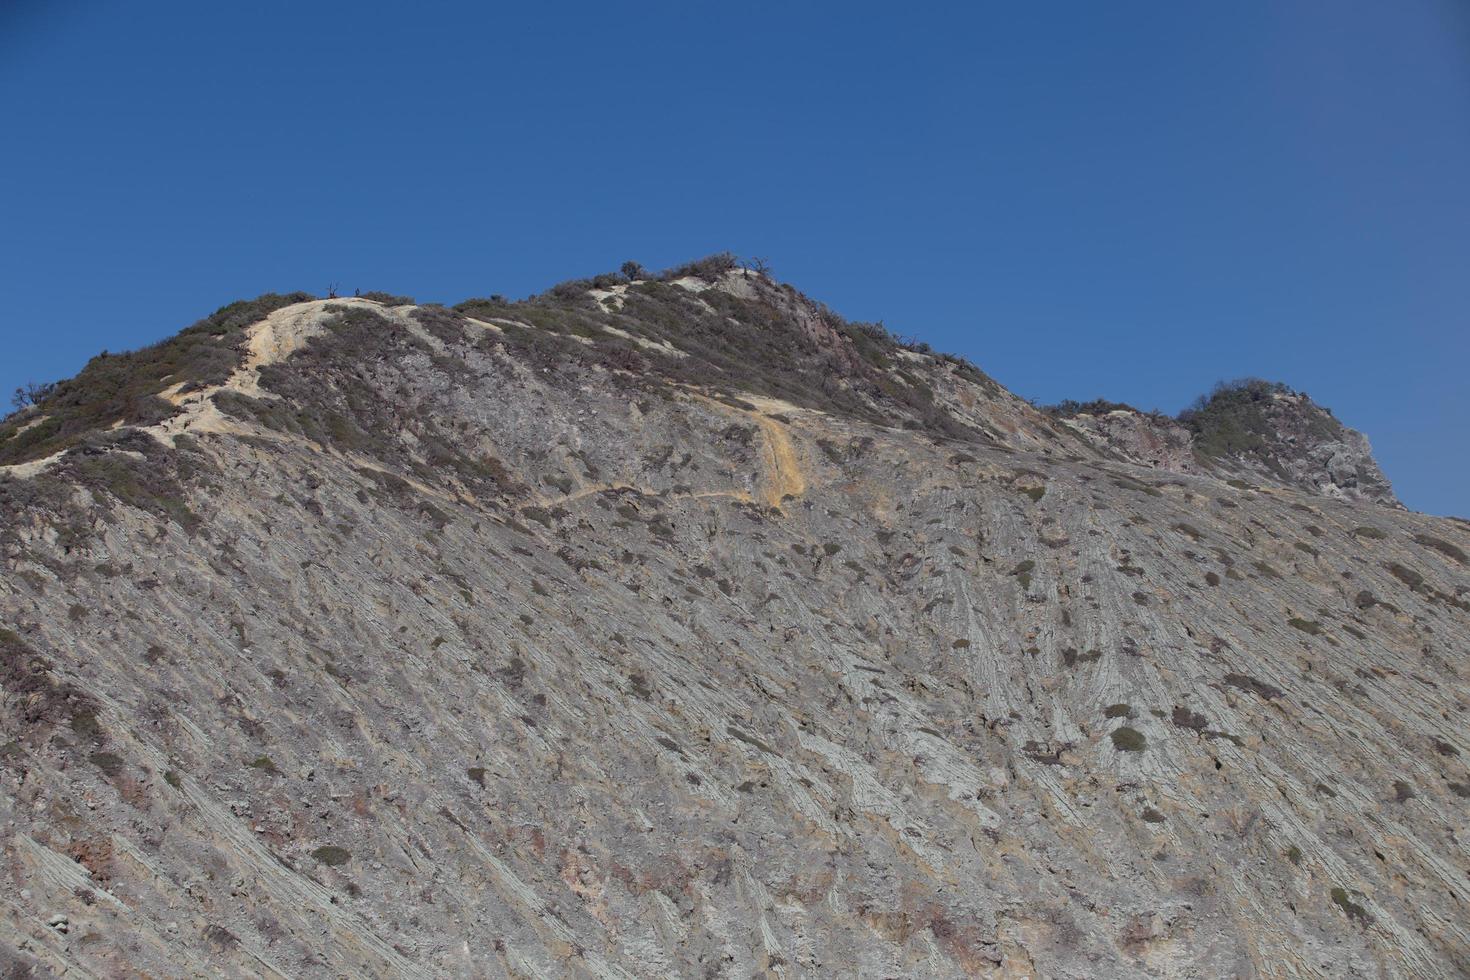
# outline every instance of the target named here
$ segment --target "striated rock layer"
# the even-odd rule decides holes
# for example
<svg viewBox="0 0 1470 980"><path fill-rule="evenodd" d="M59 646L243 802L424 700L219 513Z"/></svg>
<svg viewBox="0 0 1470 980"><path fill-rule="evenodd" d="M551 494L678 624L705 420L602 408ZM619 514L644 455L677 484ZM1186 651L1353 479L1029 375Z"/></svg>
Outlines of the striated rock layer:
<svg viewBox="0 0 1470 980"><path fill-rule="evenodd" d="M1107 441L1042 415L965 363L903 348L757 276L722 272L443 309L363 300L271 302L206 321L198 356L162 348L125 363L132 387L104 413L77 384L0 428L12 451L0 487L0 739L1 934L8 975L1005 977L1448 976L1470 971L1466 652L1470 645L1470 526L1316 493L1264 470L1252 486L1128 463Z"/></svg>

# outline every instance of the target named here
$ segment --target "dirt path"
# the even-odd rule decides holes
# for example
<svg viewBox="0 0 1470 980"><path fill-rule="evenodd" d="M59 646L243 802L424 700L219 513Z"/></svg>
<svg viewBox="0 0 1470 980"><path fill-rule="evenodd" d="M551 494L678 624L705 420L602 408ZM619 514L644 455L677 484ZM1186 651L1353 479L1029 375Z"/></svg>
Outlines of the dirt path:
<svg viewBox="0 0 1470 980"><path fill-rule="evenodd" d="M787 498L799 497L805 493L807 484L800 457L786 425L771 416L802 411L795 406L777 399L748 394L742 395L742 400L755 406L754 410L742 409L712 398L692 388L683 387L688 394L721 414L754 422L762 433L764 459L762 497L769 507L779 509Z"/></svg>
<svg viewBox="0 0 1470 980"><path fill-rule="evenodd" d="M766 415L751 413L765 437L765 448L769 464L766 474L766 499L769 506L779 508L788 497L798 498L806 491L806 480L796 450L785 425Z"/></svg>

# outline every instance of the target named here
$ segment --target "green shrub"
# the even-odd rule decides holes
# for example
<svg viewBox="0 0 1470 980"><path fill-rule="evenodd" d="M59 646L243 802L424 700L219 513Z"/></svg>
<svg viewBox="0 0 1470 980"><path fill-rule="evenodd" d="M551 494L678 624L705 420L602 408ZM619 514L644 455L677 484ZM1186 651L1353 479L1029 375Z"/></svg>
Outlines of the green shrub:
<svg viewBox="0 0 1470 980"><path fill-rule="evenodd" d="M1371 916L1364 907L1352 901L1347 891L1341 887L1333 887L1330 893L1331 901L1341 909L1352 920L1365 924L1371 921Z"/></svg>
<svg viewBox="0 0 1470 980"><path fill-rule="evenodd" d="M1423 546L1431 548L1445 555L1458 563L1463 564L1467 563L1467 555L1462 549L1444 540L1424 534L1416 534L1413 539L1417 543Z"/></svg>
<svg viewBox="0 0 1470 980"><path fill-rule="evenodd" d="M542 524L548 528L554 527L554 520L551 512L544 508L533 505L520 508L520 514L528 519Z"/></svg>
<svg viewBox="0 0 1470 980"><path fill-rule="evenodd" d="M1425 579L1419 572L1397 563L1393 563L1387 566L1387 570L1412 590L1419 591L1424 584Z"/></svg>
<svg viewBox="0 0 1470 980"><path fill-rule="evenodd" d="M1203 731L1208 725L1208 720L1203 714L1192 711L1185 706L1175 705L1172 710L1171 719L1174 725L1198 732Z"/></svg>
<svg viewBox="0 0 1470 980"><path fill-rule="evenodd" d="M1240 690L1251 692L1267 700L1280 698L1284 692L1275 686L1261 681L1251 676L1238 673L1228 673L1224 679L1225 683Z"/></svg>
<svg viewBox="0 0 1470 980"><path fill-rule="evenodd" d="M1105 717L1109 719L1118 718L1131 718L1133 714L1131 705L1126 703L1116 703L1106 707L1104 713Z"/></svg>
<svg viewBox="0 0 1470 980"><path fill-rule="evenodd" d="M84 709L73 714L70 721L70 726L73 732L89 740L99 740L101 736L101 727L94 710Z"/></svg>
<svg viewBox="0 0 1470 980"><path fill-rule="evenodd" d="M1314 636L1318 635L1323 631L1320 622L1293 617L1287 621L1289 625L1301 631Z"/></svg>
<svg viewBox="0 0 1470 980"><path fill-rule="evenodd" d="M335 867L345 864L351 857L350 851L334 845L324 845L313 850L310 855L319 862L325 865Z"/></svg>
<svg viewBox="0 0 1470 980"><path fill-rule="evenodd" d="M1011 575L1018 578L1024 591L1028 591L1032 580L1032 573L1035 567L1035 561L1027 559L1021 562L1012 570Z"/></svg>
<svg viewBox="0 0 1470 980"><path fill-rule="evenodd" d="M22 412L29 407L40 404L53 393L56 387L56 383L52 382L39 383L35 382L27 382L15 389L11 401L13 408L18 412Z"/></svg>
<svg viewBox="0 0 1470 980"><path fill-rule="evenodd" d="M1141 415L1145 414L1129 404L1098 398L1087 402L1082 402L1071 399L1065 399L1057 404L1040 406L1040 410L1047 414L1065 418L1075 417L1080 415L1103 416L1115 411L1126 411Z"/></svg>
<svg viewBox="0 0 1470 980"><path fill-rule="evenodd" d="M699 278L709 282L714 282L727 272L739 267L739 261L733 253L724 251L666 270L660 276L660 280L669 281L689 277Z"/></svg>
<svg viewBox="0 0 1470 980"><path fill-rule="evenodd" d="M1143 493L1155 497L1162 497L1163 493L1155 486L1130 477L1114 480L1114 485L1122 489L1130 490Z"/></svg>
<svg viewBox="0 0 1470 980"><path fill-rule="evenodd" d="M1080 653L1074 648L1066 648L1062 654L1063 663L1069 669L1080 663L1088 663L1095 662L1101 659L1101 652L1095 649L1091 649L1084 653Z"/></svg>
<svg viewBox="0 0 1470 980"><path fill-rule="evenodd" d="M412 297L393 294L381 291L369 291L361 294L361 298L370 300L389 307L409 305L414 305L415 301Z"/></svg>
<svg viewBox="0 0 1470 980"><path fill-rule="evenodd" d="M1379 528L1372 526L1359 526L1351 532L1355 536L1371 540L1381 540L1386 538L1387 534Z"/></svg>
<svg viewBox="0 0 1470 980"><path fill-rule="evenodd" d="M1136 752L1142 752L1146 746L1145 736L1137 730L1129 726L1123 726L1110 733L1110 737L1117 751Z"/></svg>

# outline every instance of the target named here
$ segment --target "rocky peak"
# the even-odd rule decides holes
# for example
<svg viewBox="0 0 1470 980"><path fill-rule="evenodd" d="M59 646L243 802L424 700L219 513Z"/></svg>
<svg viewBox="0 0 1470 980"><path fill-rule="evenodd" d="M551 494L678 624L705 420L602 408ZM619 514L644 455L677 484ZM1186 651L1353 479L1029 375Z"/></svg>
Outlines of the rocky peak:
<svg viewBox="0 0 1470 980"><path fill-rule="evenodd" d="M1047 410L1070 427L1132 462L1176 473L1213 475L1221 479L1287 486L1328 497L1400 506L1390 484L1374 458L1366 437L1338 421L1330 410L1282 384L1253 379L1220 384L1177 417L1141 412L1130 405L1102 400L1085 403L1068 401Z"/></svg>
<svg viewBox="0 0 1470 980"><path fill-rule="evenodd" d="M1220 385L1181 414L1178 421L1192 433L1195 454L1207 471L1299 487L1327 497L1399 505L1391 486L1373 456L1366 436L1342 424L1327 408L1280 383L1247 379Z"/></svg>

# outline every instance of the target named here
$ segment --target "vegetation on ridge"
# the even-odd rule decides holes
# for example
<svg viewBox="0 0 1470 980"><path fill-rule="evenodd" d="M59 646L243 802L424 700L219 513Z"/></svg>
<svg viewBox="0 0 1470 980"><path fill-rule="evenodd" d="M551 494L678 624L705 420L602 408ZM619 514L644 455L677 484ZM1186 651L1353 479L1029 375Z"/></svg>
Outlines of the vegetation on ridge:
<svg viewBox="0 0 1470 980"><path fill-rule="evenodd" d="M233 302L174 336L136 351L114 354L104 351L92 359L75 377L47 386L32 386L38 400L0 422L0 466L49 456L79 443L85 434L107 429L115 424L152 425L177 413L178 409L159 395L167 389L182 384L181 392L222 383L240 364L244 355L240 349L247 327L279 308L313 298L304 292L284 295L269 293L252 300Z"/></svg>
<svg viewBox="0 0 1470 980"><path fill-rule="evenodd" d="M1053 405L1040 406L1042 411L1054 416L1068 418L1084 415L1103 416L1116 411L1124 411L1177 423L1192 433L1195 452L1210 458L1256 454L1266 448L1274 430L1266 410L1278 396L1302 397L1302 393L1281 384L1253 377L1220 382L1173 418L1155 410L1146 413L1127 403L1098 398L1085 402L1067 399ZM1311 435L1321 440L1340 436L1342 427L1328 409L1309 403L1309 426Z"/></svg>
<svg viewBox="0 0 1470 980"><path fill-rule="evenodd" d="M623 273L566 281L523 301L511 302L500 296L466 300L453 308L457 313L498 322L511 343L529 351L541 366L598 364L642 374L647 371L683 384L711 387L737 399L742 392L770 396L796 404L879 423L932 430L948 437L973 440L979 435L939 404L929 380L896 358L900 350L929 353L927 346L896 338L880 323L849 321L822 304L811 301L788 285L776 285L762 274L746 269L753 286L746 297L715 288L696 293L671 284L675 280L694 277L711 283L742 266L730 253L721 253L645 279L629 280L628 271L643 273L638 263L626 263ZM974 365L950 354L933 356L964 379L995 391L999 388ZM619 305L602 305L588 291L624 287ZM592 345L558 342L557 336L592 341ZM541 336L530 335L515 323L530 324Z"/></svg>
<svg viewBox="0 0 1470 980"><path fill-rule="evenodd" d="M1202 396L1178 416L1178 420L1194 434L1196 451L1207 457L1235 456L1261 453L1272 439L1274 427L1267 410L1279 396L1297 396L1301 394L1280 383L1248 378L1217 384L1207 396ZM1320 440L1336 438L1342 433L1342 427L1327 409L1311 404L1307 420L1310 435Z"/></svg>
<svg viewBox="0 0 1470 980"><path fill-rule="evenodd" d="M495 337L476 336L472 343L513 349L538 371L610 369L622 383L658 392L664 381L715 391L719 399L739 403L744 394L757 394L864 421L931 432L942 438L1008 444L1008 437L975 413L960 410L956 397L969 408L974 398L945 382L943 371L978 386L991 398L1004 390L964 358L934 353L926 344L894 335L880 322L854 322L766 276L766 262L722 252L656 273L631 260L615 272L560 283L517 302L499 295L464 301L451 309L432 304L413 307L412 315L443 342L464 352L463 317L495 322ZM242 361L245 329L279 307L312 298L300 292L233 303L170 339L127 354L100 354L70 381L24 387L15 396L21 410L0 421L0 466L40 459L80 444L86 435L121 425L152 425L181 411L161 394L174 388L180 394L225 380ZM1102 416L1124 410L1174 427L1169 435L1208 472L1221 460L1245 459L1292 483L1293 453L1308 443L1341 438L1344 430L1330 412L1304 399L1284 417L1278 399L1301 394L1277 383L1245 379L1221 383L1174 419L1105 399L1037 407L1052 417ZM236 393L226 392L217 400L236 414L269 415L272 428L285 428L319 442L371 443L366 431L349 432L350 405L319 411L308 407L321 393L307 391L295 409L278 405L249 405ZM343 327L371 332L371 324L343 307L333 343L341 354ZM369 291L358 295L391 308L412 305L412 297ZM1356 475L1361 486L1387 488L1371 459ZM363 349L374 346L363 334L347 346ZM1055 440L1057 427L1042 424L1042 437ZM275 369L273 390L291 384Z"/></svg>

